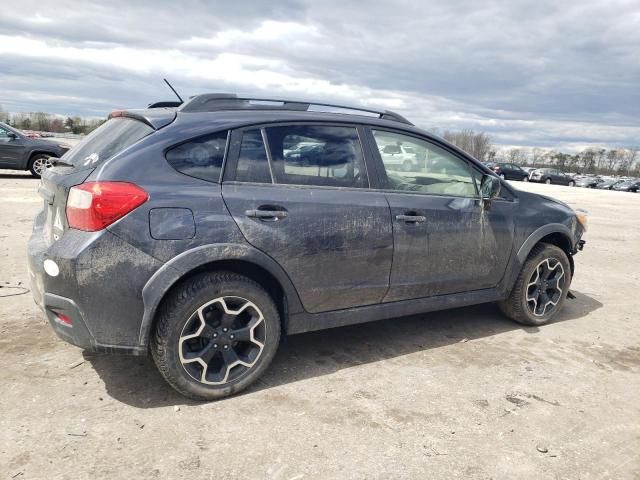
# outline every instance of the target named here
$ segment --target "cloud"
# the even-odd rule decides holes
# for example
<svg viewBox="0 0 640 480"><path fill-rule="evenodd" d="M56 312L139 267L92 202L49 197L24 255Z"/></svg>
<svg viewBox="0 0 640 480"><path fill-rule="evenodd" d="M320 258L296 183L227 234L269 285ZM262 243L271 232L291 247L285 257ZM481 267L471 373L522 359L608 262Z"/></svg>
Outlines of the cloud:
<svg viewBox="0 0 640 480"><path fill-rule="evenodd" d="M208 91L234 91L327 100L395 109L422 127L442 130L468 128L487 131L498 144L555 147L598 144L615 146L640 145L640 8L636 1L491 1L481 5L473 1L426 2L410 1L353 3L332 1L215 2L85 2L80 9L74 2L28 2L18 11L7 12L0 20L0 103L10 110L47 110L65 114L104 115L113 108L137 107L172 96L161 81L166 75L185 96Z"/></svg>

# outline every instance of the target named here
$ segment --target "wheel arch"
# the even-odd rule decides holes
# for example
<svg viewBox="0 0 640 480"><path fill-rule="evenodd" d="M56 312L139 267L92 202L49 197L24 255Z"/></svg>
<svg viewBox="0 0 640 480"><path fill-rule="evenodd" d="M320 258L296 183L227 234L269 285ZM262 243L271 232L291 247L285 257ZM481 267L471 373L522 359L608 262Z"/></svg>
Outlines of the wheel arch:
<svg viewBox="0 0 640 480"><path fill-rule="evenodd" d="M257 282L272 296L281 315L283 334L287 332L287 318L290 313L298 313L304 311L297 292L288 276L276 262L265 254L250 246L229 244L225 245L210 245L194 248L175 257L159 269L149 280L142 291L144 306L144 312L139 335L139 345L146 348L149 344L149 339L155 325L158 309L168 294L182 282L191 277L207 271L231 271L245 276Z"/></svg>
<svg viewBox="0 0 640 480"><path fill-rule="evenodd" d="M29 152L27 156L26 157L26 162L23 169L27 170L32 167L31 166L32 162L37 155L47 155L51 157L55 157L57 155L51 151L44 149L36 149L34 150Z"/></svg>
<svg viewBox="0 0 640 480"><path fill-rule="evenodd" d="M540 243L547 243L558 246L566 253L570 264L572 277L574 272L574 263L572 255L573 245L572 235L570 230L566 225L559 223L551 223L543 226L531 233L520 247L515 257L508 276L501 290L504 297L508 296L513 288L522 267L526 261L533 248Z"/></svg>

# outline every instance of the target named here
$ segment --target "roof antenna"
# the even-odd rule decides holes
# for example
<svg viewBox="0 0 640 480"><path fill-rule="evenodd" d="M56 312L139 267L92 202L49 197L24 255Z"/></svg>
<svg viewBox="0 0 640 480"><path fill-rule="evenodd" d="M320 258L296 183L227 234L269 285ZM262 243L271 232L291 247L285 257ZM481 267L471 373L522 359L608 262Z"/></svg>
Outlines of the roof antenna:
<svg viewBox="0 0 640 480"><path fill-rule="evenodd" d="M180 101L182 103L184 103L183 99L180 96L174 88L165 77L163 80L169 87L177 97Z"/></svg>

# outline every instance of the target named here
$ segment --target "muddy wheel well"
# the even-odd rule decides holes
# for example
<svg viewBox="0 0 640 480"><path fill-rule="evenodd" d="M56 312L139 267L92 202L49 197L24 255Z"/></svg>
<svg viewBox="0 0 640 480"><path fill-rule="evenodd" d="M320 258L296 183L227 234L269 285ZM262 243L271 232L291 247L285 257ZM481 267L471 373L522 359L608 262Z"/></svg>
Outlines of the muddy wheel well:
<svg viewBox="0 0 640 480"><path fill-rule="evenodd" d="M556 232L545 236L537 243L545 243L554 245L562 249L566 253L570 263L572 276L574 272L574 263L572 253L573 248L572 247L571 240L565 235L562 233Z"/></svg>
<svg viewBox="0 0 640 480"><path fill-rule="evenodd" d="M171 286L164 295L156 311L151 330L152 333L158 318L158 313L162 304L172 291L185 281L194 276L205 272L224 271L233 272L249 278L257 283L269 293L275 303L281 318L283 334L286 334L286 329L287 303L283 288L277 279L268 271L262 267L251 262L243 260L221 260L202 265L188 272L184 275Z"/></svg>

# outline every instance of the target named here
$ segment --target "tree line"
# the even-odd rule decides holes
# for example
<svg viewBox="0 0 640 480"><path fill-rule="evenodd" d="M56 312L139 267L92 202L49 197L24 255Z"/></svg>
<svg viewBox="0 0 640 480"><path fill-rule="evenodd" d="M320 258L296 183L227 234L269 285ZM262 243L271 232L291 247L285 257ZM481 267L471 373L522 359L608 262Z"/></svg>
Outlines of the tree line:
<svg viewBox="0 0 640 480"><path fill-rule="evenodd" d="M488 134L467 129L460 131L443 131L442 137L476 158L485 162L503 162L524 166L539 167L554 167L563 171L589 174L616 175L626 175L640 177L640 147L636 146L609 149L596 147L590 147L576 153L567 153L552 149L534 148L522 148L500 149L495 146Z"/></svg>
<svg viewBox="0 0 640 480"><path fill-rule="evenodd" d="M538 148L513 148L498 152L492 151L495 160L524 166L543 167L555 167L563 171L591 174L640 176L640 147L635 146L624 148L616 148L610 149L595 147L590 147L575 153L566 153L561 151Z"/></svg>
<svg viewBox="0 0 640 480"><path fill-rule="evenodd" d="M86 118L78 116L70 116L66 117L51 114L44 112L24 112L12 113L5 111L0 105L0 121L20 130L30 130L43 132L60 133L86 134L92 131L106 121L106 119Z"/></svg>

